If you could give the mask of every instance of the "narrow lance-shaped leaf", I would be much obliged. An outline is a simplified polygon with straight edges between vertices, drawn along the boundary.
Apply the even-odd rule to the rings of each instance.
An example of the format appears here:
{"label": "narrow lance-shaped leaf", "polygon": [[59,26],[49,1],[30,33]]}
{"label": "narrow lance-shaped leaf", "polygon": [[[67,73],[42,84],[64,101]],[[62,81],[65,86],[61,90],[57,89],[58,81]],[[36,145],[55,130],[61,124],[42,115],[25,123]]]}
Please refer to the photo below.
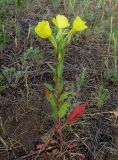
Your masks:
{"label": "narrow lance-shaped leaf", "polygon": [[80,118],[88,104],[87,103],[83,103],[85,104],[82,104],[73,109],[69,114],[68,118],[67,116],[66,124],[71,124],[75,122],[78,118]]}
{"label": "narrow lance-shaped leaf", "polygon": [[60,101],[62,101],[66,99],[71,95],[72,96],[76,96],[78,94],[74,92],[65,92],[63,93],[62,93],[60,97]]}
{"label": "narrow lance-shaped leaf", "polygon": [[67,107],[68,108],[70,104],[66,102],[64,103],[60,106],[59,115],[59,117],[62,118],[66,115],[67,111]]}
{"label": "narrow lance-shaped leaf", "polygon": [[56,69],[50,64],[48,64],[48,65],[54,74],[56,74]]}
{"label": "narrow lance-shaped leaf", "polygon": [[49,89],[51,91],[53,91],[54,90],[51,84],[47,83],[45,83],[45,87]]}
{"label": "narrow lance-shaped leaf", "polygon": [[54,83],[56,81],[56,77],[57,73],[55,68],[50,64],[48,64],[48,65],[52,71],[53,73],[53,77]]}
{"label": "narrow lance-shaped leaf", "polygon": [[56,99],[50,91],[46,88],[46,97],[49,102],[50,102],[52,109],[52,114],[55,121],[57,118],[57,112],[56,103]]}

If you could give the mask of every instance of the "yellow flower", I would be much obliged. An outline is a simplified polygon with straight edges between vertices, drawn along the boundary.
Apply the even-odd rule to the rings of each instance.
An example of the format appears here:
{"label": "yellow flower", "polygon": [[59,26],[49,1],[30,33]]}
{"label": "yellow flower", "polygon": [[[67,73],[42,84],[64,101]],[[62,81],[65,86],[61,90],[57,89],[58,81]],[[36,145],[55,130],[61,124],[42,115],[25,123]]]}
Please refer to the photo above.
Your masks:
{"label": "yellow flower", "polygon": [[53,18],[52,21],[57,27],[57,28],[61,29],[65,28],[69,26],[68,20],[65,16],[61,15],[57,15],[56,18]]}
{"label": "yellow flower", "polygon": [[72,30],[75,32],[84,30],[88,28],[88,26],[87,26],[85,21],[84,21],[78,16],[77,16],[74,21],[73,23]]}
{"label": "yellow flower", "polygon": [[42,38],[49,38],[51,36],[52,32],[52,30],[51,29],[48,21],[42,20],[44,21],[39,22],[37,26],[35,28],[35,33],[39,35],[37,36],[40,36]]}

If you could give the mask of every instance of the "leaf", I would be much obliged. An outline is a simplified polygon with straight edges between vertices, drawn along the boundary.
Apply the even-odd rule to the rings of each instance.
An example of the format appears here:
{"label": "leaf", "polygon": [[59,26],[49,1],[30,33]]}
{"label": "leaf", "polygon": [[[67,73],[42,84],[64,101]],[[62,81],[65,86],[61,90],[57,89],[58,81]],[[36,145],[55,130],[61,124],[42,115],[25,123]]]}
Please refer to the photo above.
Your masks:
{"label": "leaf", "polygon": [[65,92],[63,93],[62,93],[60,97],[60,101],[62,101],[68,98],[69,95],[71,95],[75,96],[77,94],[74,92]]}
{"label": "leaf", "polygon": [[88,105],[87,102],[85,103],[80,105],[75,108],[70,112],[68,117],[66,121],[66,124],[71,124],[75,122],[79,117],[80,119],[80,117],[83,113],[87,105]]}
{"label": "leaf", "polygon": [[5,90],[4,86],[0,85],[0,93],[1,93]]}
{"label": "leaf", "polygon": [[53,73],[53,77],[54,83],[56,81],[56,77],[57,73],[56,70],[52,65],[48,64],[48,66],[49,66]]}
{"label": "leaf", "polygon": [[59,115],[60,118],[63,118],[67,112],[67,108],[68,108],[70,104],[66,102],[64,103],[60,106]]}
{"label": "leaf", "polygon": [[50,64],[48,64],[48,65],[53,72],[55,75],[56,73],[56,69]]}
{"label": "leaf", "polygon": [[21,0],[16,0],[16,6],[19,7],[21,6]]}
{"label": "leaf", "polygon": [[41,54],[40,50],[36,47],[35,48],[31,47],[27,50],[28,58],[29,59],[30,59],[35,63],[36,62],[38,64],[40,60]]}
{"label": "leaf", "polygon": [[57,112],[56,103],[56,99],[50,91],[46,88],[46,97],[49,102],[50,102],[52,109],[52,114],[55,121],[57,118]]}
{"label": "leaf", "polygon": [[54,91],[54,90],[51,84],[47,83],[45,83],[45,87],[49,89],[50,91]]}
{"label": "leaf", "polygon": [[50,102],[52,107],[53,117],[55,120],[57,117],[57,113],[56,104],[56,100],[52,94],[52,92],[49,96],[48,102],[49,101]]}

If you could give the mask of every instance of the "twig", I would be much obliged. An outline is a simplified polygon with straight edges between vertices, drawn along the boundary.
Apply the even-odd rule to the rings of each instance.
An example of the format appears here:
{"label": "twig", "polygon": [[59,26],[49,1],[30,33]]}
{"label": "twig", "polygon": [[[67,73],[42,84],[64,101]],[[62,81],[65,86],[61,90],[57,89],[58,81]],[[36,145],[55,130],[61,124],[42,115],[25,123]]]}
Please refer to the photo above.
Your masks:
{"label": "twig", "polygon": [[100,112],[87,114],[83,114],[86,116],[91,116],[103,114],[115,114],[115,112],[113,111],[110,111],[106,112]]}
{"label": "twig", "polygon": [[46,151],[52,150],[57,148],[57,146],[51,146],[47,148],[42,148],[42,149],[37,151],[33,151],[30,153],[26,155],[20,157],[14,160],[23,160],[31,156],[35,156],[36,154],[40,155],[42,153]]}

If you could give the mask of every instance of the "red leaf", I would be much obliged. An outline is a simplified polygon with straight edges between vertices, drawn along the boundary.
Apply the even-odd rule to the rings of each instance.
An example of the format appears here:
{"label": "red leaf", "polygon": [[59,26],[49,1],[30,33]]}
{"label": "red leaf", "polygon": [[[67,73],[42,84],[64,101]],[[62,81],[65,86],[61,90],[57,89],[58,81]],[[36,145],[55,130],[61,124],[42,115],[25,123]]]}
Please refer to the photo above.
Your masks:
{"label": "red leaf", "polygon": [[80,117],[83,113],[86,107],[87,105],[88,107],[88,103],[87,102],[85,103],[80,105],[75,108],[70,112],[68,117],[66,121],[66,124],[71,124],[75,122],[79,117],[80,119]]}

